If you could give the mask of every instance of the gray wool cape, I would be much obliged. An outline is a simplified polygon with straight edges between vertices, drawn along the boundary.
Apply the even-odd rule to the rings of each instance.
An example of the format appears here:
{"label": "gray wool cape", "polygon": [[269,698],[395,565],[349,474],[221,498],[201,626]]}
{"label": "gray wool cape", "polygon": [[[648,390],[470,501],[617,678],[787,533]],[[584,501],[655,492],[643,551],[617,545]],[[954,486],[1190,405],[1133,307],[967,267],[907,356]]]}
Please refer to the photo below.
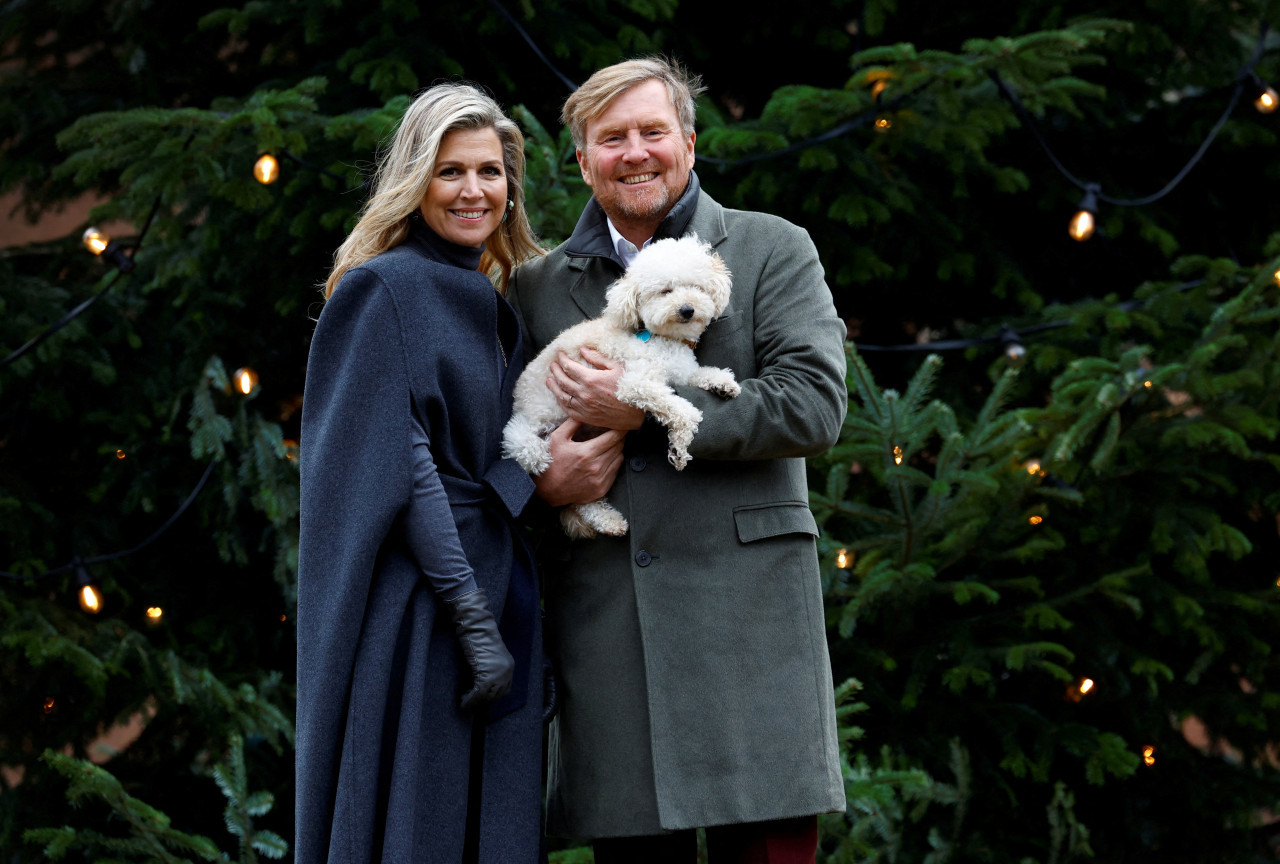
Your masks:
{"label": "gray wool cape", "polygon": [[[694,234],[713,245],[733,273],[730,306],[709,327],[695,350],[701,364],[732,368],[744,391],[735,399],[723,399],[692,387],[675,388],[704,412],[687,467],[679,473],[666,461],[666,431],[650,420],[625,440],[625,461],[607,498],[631,523],[627,536],[576,541],[541,550],[549,649],[560,680],[560,711],[549,732],[547,832],[574,837],[630,836],[686,828],[779,819],[843,810],[845,803],[838,753],[833,693],[815,540],[818,530],[809,508],[804,458],[834,444],[847,408],[843,321],[837,316],[815,248],[804,230],[771,215],[725,209],[700,190],[692,172],[688,187],[655,236]],[[590,201],[572,237],[549,255],[519,268],[507,295],[521,316],[528,349],[535,353],[564,328],[602,312],[606,287],[623,272],[597,201]]]}
{"label": "gray wool cape", "polygon": [[[473,722],[485,722],[458,710],[459,695],[469,683],[447,607],[436,596],[404,539],[404,517],[412,490],[411,410],[425,429],[463,551],[500,622],[520,540],[514,522],[533,492],[533,483],[515,462],[500,458],[501,433],[510,412],[512,388],[523,364],[514,314],[484,274],[446,263],[439,241],[416,219],[405,243],[346,273],[323,309],[314,334],[307,369],[300,447],[301,501],[298,606],[298,660],[295,860],[300,864],[384,862],[458,864],[464,843]],[[525,705],[484,727],[483,795],[479,824],[479,861],[512,864],[539,861],[542,728],[541,641],[535,594],[530,664]],[[510,345],[500,346],[498,332],[505,318]]]}

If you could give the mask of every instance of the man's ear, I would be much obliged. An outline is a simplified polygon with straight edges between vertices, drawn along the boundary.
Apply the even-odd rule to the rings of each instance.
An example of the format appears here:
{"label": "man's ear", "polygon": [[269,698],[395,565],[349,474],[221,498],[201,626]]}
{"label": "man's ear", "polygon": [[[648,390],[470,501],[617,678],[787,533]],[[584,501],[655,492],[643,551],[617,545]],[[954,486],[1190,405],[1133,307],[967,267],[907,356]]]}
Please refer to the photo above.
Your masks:
{"label": "man's ear", "polygon": [[696,132],[689,134],[688,151],[691,162],[696,161],[695,148],[696,136]]}
{"label": "man's ear", "polygon": [[584,181],[589,187],[592,185],[586,167],[584,160],[584,155],[582,149],[575,149],[575,156],[579,165],[581,174]]}

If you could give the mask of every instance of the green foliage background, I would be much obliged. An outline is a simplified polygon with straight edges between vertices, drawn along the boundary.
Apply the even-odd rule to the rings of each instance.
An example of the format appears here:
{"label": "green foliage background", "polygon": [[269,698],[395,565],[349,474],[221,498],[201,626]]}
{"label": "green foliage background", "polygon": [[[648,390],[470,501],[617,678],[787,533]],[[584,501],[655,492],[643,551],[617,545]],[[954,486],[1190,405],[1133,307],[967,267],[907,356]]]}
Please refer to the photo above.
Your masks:
{"label": "green foliage background", "polygon": [[[1275,860],[1280,694],[1269,640],[1277,625],[1280,390],[1276,122],[1240,102],[1202,161],[1172,193],[1146,208],[1102,207],[1096,238],[1078,245],[1064,231],[1080,192],[1054,170],[992,78],[1008,82],[1071,172],[1117,198],[1148,196],[1174,175],[1210,131],[1277,10],[1268,2],[1067,4],[1048,0],[945,7],[907,0],[784,4],[746,17],[676,0],[549,0],[505,9],[573,81],[626,55],[670,51],[706,77],[697,144],[702,184],[725,205],[775,211],[810,230],[850,333],[850,412],[839,446],[811,463],[851,808],[823,819],[823,861]],[[299,402],[318,284],[361,202],[364,176],[415,89],[460,76],[488,85],[527,132],[529,210],[544,239],[566,237],[587,197],[557,115],[567,89],[495,4],[256,0],[244,3],[13,2],[0,8],[0,191],[18,191],[31,218],[91,190],[104,199],[91,218],[126,220],[141,234],[136,266],[90,310],[0,374],[0,568],[21,578],[0,581],[0,765],[21,769],[21,784],[0,788],[0,857],[12,862],[75,857],[136,862],[285,856],[291,833],[293,635]],[[0,251],[0,353],[8,354],[114,278],[70,238]],[[79,612],[75,561],[132,549],[176,511],[212,463],[211,477],[186,514],[143,550],[82,568],[106,595],[100,617]],[[142,738],[100,768],[83,761],[102,727],[140,712],[151,718]],[[994,341],[937,356],[855,348],[958,338]],[[260,152],[291,153],[275,186],[257,185],[248,170]],[[1012,369],[994,340],[1006,323],[1025,333],[1026,360]],[[262,383],[247,399],[232,393],[228,371],[253,366]],[[1280,80],[1279,38],[1267,35],[1256,71]],[[1189,717],[1205,725],[1208,743],[1182,735]],[[1068,690],[1086,676],[1096,687],[1076,702]],[[146,624],[149,605],[165,608],[160,626]]]}

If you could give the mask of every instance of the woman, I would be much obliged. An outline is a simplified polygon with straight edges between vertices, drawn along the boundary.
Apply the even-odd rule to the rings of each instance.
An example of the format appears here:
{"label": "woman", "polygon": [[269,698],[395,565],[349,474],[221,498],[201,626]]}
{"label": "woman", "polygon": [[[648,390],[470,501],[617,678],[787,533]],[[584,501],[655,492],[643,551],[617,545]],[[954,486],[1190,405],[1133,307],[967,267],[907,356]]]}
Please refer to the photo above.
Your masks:
{"label": "woman", "polygon": [[337,251],[308,362],[301,444],[302,485],[298,604],[297,811],[295,851],[297,862],[530,862],[539,860],[542,663],[537,591],[516,519],[534,486],[517,464],[500,458],[500,439],[524,356],[515,315],[485,273],[493,273],[501,291],[514,265],[539,253],[522,205],[523,138],[494,101],[467,84],[433,86],[410,105],[379,169],[374,192],[353,232]]}

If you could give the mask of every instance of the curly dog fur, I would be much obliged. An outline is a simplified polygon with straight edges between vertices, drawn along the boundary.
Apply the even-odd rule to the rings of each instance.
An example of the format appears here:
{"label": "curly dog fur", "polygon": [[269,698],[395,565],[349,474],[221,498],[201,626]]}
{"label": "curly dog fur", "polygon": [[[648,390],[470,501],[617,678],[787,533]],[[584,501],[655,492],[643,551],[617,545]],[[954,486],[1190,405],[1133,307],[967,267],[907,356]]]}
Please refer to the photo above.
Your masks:
{"label": "curly dog fur", "polygon": [[[516,460],[530,475],[539,476],[552,463],[548,435],[568,417],[545,384],[551,363],[560,351],[581,362],[580,347],[587,346],[625,365],[615,394],[620,401],[640,408],[668,428],[668,461],[681,471],[690,459],[688,449],[703,417],[699,409],[673,391],[671,384],[695,386],[724,397],[736,397],[741,389],[730,370],[699,366],[692,348],[712,319],[724,312],[730,296],[731,275],[723,261],[707,244],[694,237],[658,240],[640,252],[622,277],[607,290],[604,314],[565,330],[528,365],[516,385],[513,414],[504,431],[503,455]],[[570,537],[585,538],[600,533],[621,537],[628,530],[625,518],[603,498],[587,504],[566,506],[560,517]]]}

